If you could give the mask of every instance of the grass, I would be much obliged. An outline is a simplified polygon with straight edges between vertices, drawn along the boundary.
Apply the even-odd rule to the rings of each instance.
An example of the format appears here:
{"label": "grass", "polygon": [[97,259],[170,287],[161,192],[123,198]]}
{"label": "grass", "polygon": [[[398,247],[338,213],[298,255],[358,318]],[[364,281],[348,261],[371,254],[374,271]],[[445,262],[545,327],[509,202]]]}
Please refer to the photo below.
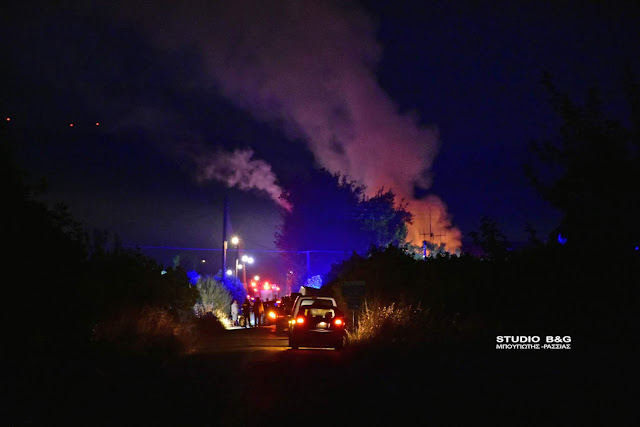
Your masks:
{"label": "grass", "polygon": [[384,348],[394,346],[409,347],[428,344],[445,344],[463,341],[466,337],[470,336],[470,325],[458,316],[451,316],[427,307],[417,306],[395,303],[385,305],[377,301],[366,301],[354,328],[348,332],[349,344],[361,347],[373,347]]}
{"label": "grass", "polygon": [[130,355],[144,355],[162,358],[171,357],[187,352],[197,340],[197,324],[194,317],[189,316],[182,318],[164,308],[154,307],[145,307],[141,309],[125,309],[114,313],[98,324],[94,330],[93,340],[97,346],[118,353]]}

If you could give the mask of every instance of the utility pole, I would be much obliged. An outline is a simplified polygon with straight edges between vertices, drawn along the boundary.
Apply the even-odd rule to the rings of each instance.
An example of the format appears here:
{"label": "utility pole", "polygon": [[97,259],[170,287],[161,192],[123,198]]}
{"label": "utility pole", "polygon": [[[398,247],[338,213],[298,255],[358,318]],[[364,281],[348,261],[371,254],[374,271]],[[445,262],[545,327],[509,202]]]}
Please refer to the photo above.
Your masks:
{"label": "utility pole", "polygon": [[307,275],[310,275],[310,252],[313,252],[311,251],[301,251],[298,253],[305,253],[306,255],[306,270]]}
{"label": "utility pole", "polygon": [[223,231],[222,236],[223,240],[222,263],[222,278],[223,284],[226,280],[227,252],[228,243],[227,238],[227,227],[229,219],[229,214],[228,197],[226,194],[224,198],[223,217]]}

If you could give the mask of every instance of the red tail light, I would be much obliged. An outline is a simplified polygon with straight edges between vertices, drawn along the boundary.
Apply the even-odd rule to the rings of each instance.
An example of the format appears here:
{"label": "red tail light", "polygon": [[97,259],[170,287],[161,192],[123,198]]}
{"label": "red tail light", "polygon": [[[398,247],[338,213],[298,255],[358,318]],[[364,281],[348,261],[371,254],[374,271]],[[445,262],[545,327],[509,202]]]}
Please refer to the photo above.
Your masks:
{"label": "red tail light", "polygon": [[344,325],[344,321],[342,319],[338,318],[337,317],[334,321],[334,324],[337,326],[342,326]]}
{"label": "red tail light", "polygon": [[298,318],[297,316],[296,322],[299,324],[303,324],[305,320],[304,317],[300,316]]}

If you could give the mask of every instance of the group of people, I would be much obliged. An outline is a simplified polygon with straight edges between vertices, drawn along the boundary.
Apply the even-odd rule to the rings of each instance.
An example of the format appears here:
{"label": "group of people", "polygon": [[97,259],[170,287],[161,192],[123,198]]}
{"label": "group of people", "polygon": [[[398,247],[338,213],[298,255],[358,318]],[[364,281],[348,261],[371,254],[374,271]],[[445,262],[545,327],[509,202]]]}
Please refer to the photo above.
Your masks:
{"label": "group of people", "polygon": [[244,319],[244,326],[247,328],[252,327],[251,322],[251,315],[253,312],[254,318],[254,322],[253,327],[258,327],[261,325],[262,317],[265,313],[265,309],[264,305],[259,297],[256,297],[253,303],[247,297],[240,307],[237,300],[233,300],[231,307],[231,311],[232,321],[234,326],[239,326],[239,316],[241,312]]}

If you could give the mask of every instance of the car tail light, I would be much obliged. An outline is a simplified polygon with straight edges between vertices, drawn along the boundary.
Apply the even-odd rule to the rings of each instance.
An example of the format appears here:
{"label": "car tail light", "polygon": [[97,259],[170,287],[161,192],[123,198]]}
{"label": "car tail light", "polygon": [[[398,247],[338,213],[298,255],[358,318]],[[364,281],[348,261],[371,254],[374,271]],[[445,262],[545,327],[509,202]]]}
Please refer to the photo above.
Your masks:
{"label": "car tail light", "polygon": [[339,327],[344,326],[344,321],[342,319],[338,318],[337,317],[334,321],[334,324]]}
{"label": "car tail light", "polygon": [[275,317],[277,317],[275,312],[271,311],[270,311],[268,315],[270,317],[268,318],[275,319],[277,318]]}
{"label": "car tail light", "polygon": [[305,318],[303,316],[299,316],[298,318],[297,316],[296,323],[299,324],[303,324],[305,322]]}

